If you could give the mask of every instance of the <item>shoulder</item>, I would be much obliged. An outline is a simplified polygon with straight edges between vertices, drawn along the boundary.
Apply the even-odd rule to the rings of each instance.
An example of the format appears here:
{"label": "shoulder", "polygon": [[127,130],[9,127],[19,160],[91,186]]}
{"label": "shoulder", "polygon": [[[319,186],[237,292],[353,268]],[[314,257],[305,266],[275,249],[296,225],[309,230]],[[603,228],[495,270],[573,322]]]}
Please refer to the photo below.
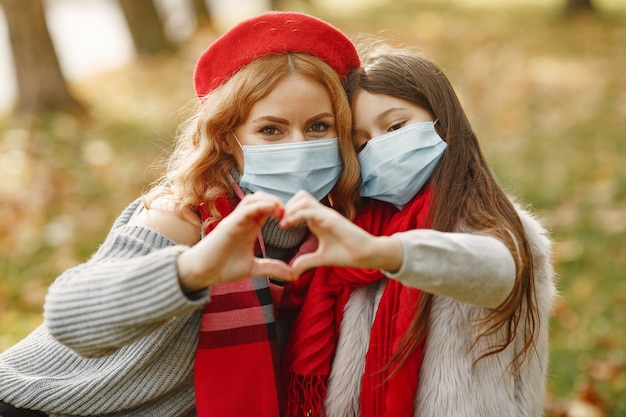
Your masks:
{"label": "shoulder", "polygon": [[128,223],[130,225],[140,226],[148,228],[155,231],[171,240],[177,244],[191,246],[195,244],[200,240],[201,232],[201,221],[198,215],[189,209],[178,210],[174,202],[170,199],[166,197],[160,197],[151,202],[149,207],[144,206]]}
{"label": "shoulder", "polygon": [[541,219],[528,207],[524,207],[517,201],[512,202],[521,220],[530,247],[534,269],[535,281],[538,306],[541,311],[546,312],[550,311],[554,301],[558,294],[556,287],[557,276],[554,267],[552,249],[553,251],[553,242],[548,230]]}
{"label": "shoulder", "polygon": [[548,230],[541,219],[527,206],[523,207],[519,201],[512,199],[512,203],[519,216],[530,245],[533,256],[542,256],[550,258],[551,256],[553,243]]}

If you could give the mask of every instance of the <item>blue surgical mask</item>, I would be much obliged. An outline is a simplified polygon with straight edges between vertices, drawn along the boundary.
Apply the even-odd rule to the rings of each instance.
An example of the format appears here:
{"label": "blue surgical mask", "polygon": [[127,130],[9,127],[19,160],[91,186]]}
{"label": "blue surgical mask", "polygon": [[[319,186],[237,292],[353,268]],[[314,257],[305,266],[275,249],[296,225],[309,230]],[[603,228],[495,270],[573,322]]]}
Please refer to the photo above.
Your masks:
{"label": "blue surgical mask", "polygon": [[360,191],[362,196],[369,197],[391,203],[401,210],[418,192],[428,180],[440,160],[447,145],[435,131],[433,122],[426,122],[412,124],[370,140],[358,156],[360,161],[362,182]]}
{"label": "blue surgical mask", "polygon": [[244,158],[244,171],[240,181],[240,186],[254,192],[261,191],[274,195],[286,202],[300,190],[304,190],[308,192],[318,200],[322,200],[332,189],[341,175],[342,167],[337,138],[300,142],[264,145],[246,145],[242,146]]}

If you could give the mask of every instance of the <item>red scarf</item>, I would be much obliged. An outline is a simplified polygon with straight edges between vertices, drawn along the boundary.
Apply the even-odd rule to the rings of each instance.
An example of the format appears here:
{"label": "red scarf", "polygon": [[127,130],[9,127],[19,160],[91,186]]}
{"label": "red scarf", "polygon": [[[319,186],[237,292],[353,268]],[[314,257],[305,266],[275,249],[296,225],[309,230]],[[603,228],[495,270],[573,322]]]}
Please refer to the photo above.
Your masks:
{"label": "red scarf", "polygon": [[[276,417],[281,414],[282,394],[280,378],[280,360],[277,341],[276,320],[283,311],[279,306],[284,287],[276,284],[264,277],[256,277],[210,287],[211,299],[204,307],[194,367],[194,383],[196,394],[196,408],[199,417],[239,417],[243,416]],[[240,203],[238,198],[229,199],[223,196],[216,200],[216,207],[224,219]],[[260,237],[254,252],[260,255],[263,251],[263,241]],[[202,205],[200,209],[203,221],[211,216]],[[218,223],[207,226],[206,234],[210,233]],[[302,246],[306,248],[310,246],[307,240]]]}
{"label": "red scarf", "polygon": [[[343,311],[349,296],[353,289],[375,282],[384,277],[379,271],[348,268],[326,268],[315,269],[301,278],[310,282],[300,312],[292,325],[283,361],[287,386],[287,400],[286,413],[287,417],[325,415],[323,404],[330,370],[338,339]],[[413,415],[415,395],[418,387],[418,377],[423,355],[423,344],[414,350],[401,368],[387,367],[418,308],[421,290],[407,287],[394,280],[389,280],[379,304],[371,331],[369,347],[366,356],[360,399],[360,417],[378,417],[383,416],[408,417]],[[419,228],[429,228],[428,213],[432,196],[431,188],[425,187],[385,226],[390,216],[389,206],[373,202],[369,209],[359,214],[356,223],[375,235],[390,235],[394,233]]]}

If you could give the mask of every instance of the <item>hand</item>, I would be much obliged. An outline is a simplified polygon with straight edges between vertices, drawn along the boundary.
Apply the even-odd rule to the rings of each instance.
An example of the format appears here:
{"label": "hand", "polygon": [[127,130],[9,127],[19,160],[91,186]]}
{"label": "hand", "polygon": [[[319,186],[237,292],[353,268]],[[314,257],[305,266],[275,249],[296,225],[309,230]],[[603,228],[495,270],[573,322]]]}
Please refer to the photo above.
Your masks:
{"label": "hand", "polygon": [[244,278],[258,276],[269,276],[285,280],[292,280],[296,278],[291,268],[285,263],[280,260],[256,257],[254,253],[254,246],[261,228],[269,217],[281,219],[284,209],[282,202],[277,198],[265,193],[258,192],[246,196],[233,211],[230,215],[223,219],[205,238],[189,249],[179,255],[177,264],[181,286],[185,292],[191,292],[206,288],[214,284],[230,282]]}
{"label": "hand", "polygon": [[279,224],[285,229],[303,221],[307,222],[310,231],[318,237],[318,247],[315,252],[303,255],[295,259],[291,264],[295,277],[310,268],[324,265],[345,266],[393,271],[399,269],[402,263],[403,255],[401,242],[391,237],[376,237],[357,226],[334,210],[320,203],[308,193],[300,191],[285,205],[285,212]]}

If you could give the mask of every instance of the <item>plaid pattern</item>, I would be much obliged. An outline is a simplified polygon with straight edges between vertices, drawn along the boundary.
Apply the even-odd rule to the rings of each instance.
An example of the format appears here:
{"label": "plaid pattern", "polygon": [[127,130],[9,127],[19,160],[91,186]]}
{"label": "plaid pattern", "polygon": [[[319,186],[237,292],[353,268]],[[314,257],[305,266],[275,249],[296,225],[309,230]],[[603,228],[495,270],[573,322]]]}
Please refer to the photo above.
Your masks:
{"label": "plaid pattern", "polygon": [[216,286],[211,289],[211,302],[204,307],[198,349],[211,349],[234,345],[240,345],[270,340],[275,341],[274,315],[269,280],[265,278],[253,278]]}
{"label": "plaid pattern", "polygon": [[[280,361],[277,340],[275,305],[279,303],[283,288],[264,277],[256,277],[211,287],[211,300],[205,305],[200,328],[194,373],[197,412],[199,417],[238,417],[248,415],[275,417],[280,415],[281,394],[279,365]],[[224,197],[217,200],[217,207],[223,217],[227,216],[238,203]],[[204,221],[209,215],[204,207],[199,207]],[[206,230],[206,234],[214,228],[215,224]],[[261,253],[262,240],[257,249]]]}
{"label": "plaid pattern", "polygon": [[270,286],[275,287],[267,278],[251,278],[227,284],[218,285],[211,288],[211,300],[204,308],[196,356],[195,371],[196,405],[199,416],[219,416],[224,417],[249,415],[274,417],[280,415],[280,404],[279,355],[277,343],[275,317]]}

